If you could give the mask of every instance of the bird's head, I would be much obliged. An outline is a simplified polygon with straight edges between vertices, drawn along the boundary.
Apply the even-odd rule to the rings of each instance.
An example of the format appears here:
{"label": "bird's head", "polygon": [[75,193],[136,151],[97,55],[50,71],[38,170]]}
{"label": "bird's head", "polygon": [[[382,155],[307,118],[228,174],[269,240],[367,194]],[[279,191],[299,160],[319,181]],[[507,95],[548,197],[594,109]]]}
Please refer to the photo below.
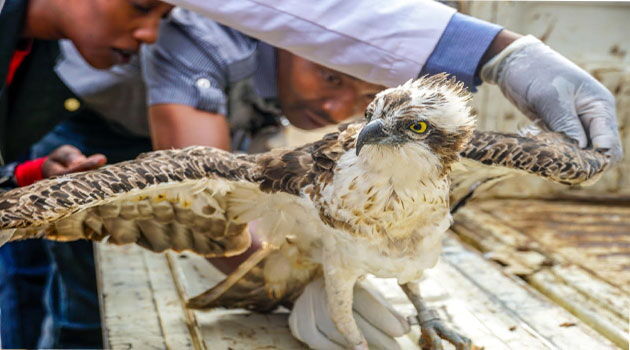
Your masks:
{"label": "bird's head", "polygon": [[431,76],[426,76],[413,81],[411,80],[400,86],[381,91],[365,110],[366,124],[362,129],[356,139],[356,152],[357,156],[369,148],[375,150],[396,149],[405,150],[413,149],[422,154],[436,155],[444,166],[456,160],[470,138],[475,124],[475,119],[469,106],[470,94],[462,84],[444,74]]}

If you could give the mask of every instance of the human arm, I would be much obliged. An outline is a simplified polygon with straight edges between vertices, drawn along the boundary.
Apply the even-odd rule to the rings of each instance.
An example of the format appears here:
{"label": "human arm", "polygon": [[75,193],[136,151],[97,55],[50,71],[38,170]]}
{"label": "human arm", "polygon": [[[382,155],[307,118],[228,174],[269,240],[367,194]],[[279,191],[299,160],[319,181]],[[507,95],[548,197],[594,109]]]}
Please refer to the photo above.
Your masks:
{"label": "human arm", "polygon": [[[552,130],[564,133],[575,141],[583,148],[588,146],[610,155],[612,163],[618,161],[622,155],[615,110],[615,100],[608,90],[591,76],[576,65],[533,37],[526,37],[483,21],[466,16],[455,14],[449,23],[439,42],[423,68],[423,73],[431,74],[446,72],[454,75],[472,89],[483,81],[498,85],[505,96],[520,110],[532,120],[541,121]],[[481,56],[480,47],[485,50]],[[496,35],[492,36],[494,30]]]}
{"label": "human arm", "polygon": [[142,51],[143,73],[148,92],[149,122],[154,148],[158,149],[186,147],[192,145],[200,145],[211,146],[229,150],[230,146],[230,127],[226,116],[228,112],[228,97],[226,93],[234,79],[242,79],[230,64],[248,58],[256,48],[255,41],[191,12],[176,9],[162,25],[158,42]]}
{"label": "human arm", "polygon": [[152,142],[154,150],[174,148],[181,148],[193,145],[200,145],[218,148],[226,150],[230,150],[230,142],[229,125],[225,116],[220,114],[203,111],[190,106],[179,104],[158,104],[149,107],[149,122]]}

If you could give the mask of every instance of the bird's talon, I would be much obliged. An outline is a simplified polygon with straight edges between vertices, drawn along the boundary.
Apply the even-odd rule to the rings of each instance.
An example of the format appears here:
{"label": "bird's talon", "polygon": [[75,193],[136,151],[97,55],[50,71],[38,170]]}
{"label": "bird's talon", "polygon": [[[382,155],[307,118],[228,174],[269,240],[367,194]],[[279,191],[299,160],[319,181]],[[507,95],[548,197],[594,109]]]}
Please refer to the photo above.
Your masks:
{"label": "bird's talon", "polygon": [[440,320],[433,319],[429,321],[420,321],[421,325],[421,334],[420,345],[423,350],[442,350],[442,339],[446,340],[450,343],[454,345],[457,350],[471,350],[472,346],[472,342],[470,339],[459,334],[448,327]]}

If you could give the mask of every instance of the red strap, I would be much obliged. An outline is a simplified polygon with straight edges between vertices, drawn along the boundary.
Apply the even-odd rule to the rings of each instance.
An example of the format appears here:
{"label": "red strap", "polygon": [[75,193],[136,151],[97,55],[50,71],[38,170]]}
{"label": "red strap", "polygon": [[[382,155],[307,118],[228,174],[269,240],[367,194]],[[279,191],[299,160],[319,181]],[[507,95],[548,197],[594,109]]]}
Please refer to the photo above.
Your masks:
{"label": "red strap", "polygon": [[27,161],[16,166],[14,173],[15,175],[16,182],[20,187],[27,186],[36,182],[44,178],[43,176],[42,169],[44,163],[49,157],[43,157],[33,160]]}
{"label": "red strap", "polygon": [[32,47],[32,41],[29,41],[26,47],[22,49],[15,50],[12,56],[8,69],[8,73],[6,77],[6,85],[10,85],[13,79],[16,72],[21,64],[31,51]]}

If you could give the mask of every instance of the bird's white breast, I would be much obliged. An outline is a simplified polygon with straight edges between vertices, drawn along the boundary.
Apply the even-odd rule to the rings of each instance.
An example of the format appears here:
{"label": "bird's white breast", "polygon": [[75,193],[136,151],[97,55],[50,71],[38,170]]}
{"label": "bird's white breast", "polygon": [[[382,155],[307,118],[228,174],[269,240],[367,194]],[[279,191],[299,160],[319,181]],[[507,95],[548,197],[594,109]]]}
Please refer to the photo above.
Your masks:
{"label": "bird's white breast", "polygon": [[337,229],[328,228],[331,233],[324,235],[330,249],[334,249],[346,264],[379,276],[397,277],[402,280],[417,279],[422,270],[435,264],[440,251],[440,242],[451,221],[448,204],[449,183],[447,177],[439,177],[439,159],[421,147],[402,150],[398,148],[380,149],[375,147],[357,157],[352,150],[343,155],[337,164],[332,183],[324,187],[321,192],[320,207],[339,224]]}

